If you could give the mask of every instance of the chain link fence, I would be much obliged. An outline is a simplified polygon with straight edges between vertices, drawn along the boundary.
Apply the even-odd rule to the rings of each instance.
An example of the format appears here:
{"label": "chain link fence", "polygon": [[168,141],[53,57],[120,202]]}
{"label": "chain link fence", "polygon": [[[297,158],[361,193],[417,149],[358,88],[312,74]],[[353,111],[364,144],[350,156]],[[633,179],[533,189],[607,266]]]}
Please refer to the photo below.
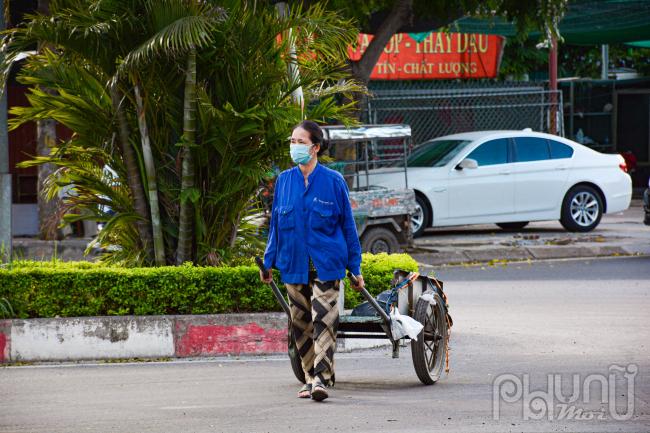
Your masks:
{"label": "chain link fence", "polygon": [[459,82],[391,83],[372,83],[369,89],[371,94],[366,101],[365,121],[372,124],[405,123],[411,126],[415,145],[440,136],[463,132],[483,130],[518,130],[526,128],[542,132],[550,132],[553,128],[552,121],[554,117],[558,135],[564,136],[562,91],[548,91],[542,84],[530,83]]}

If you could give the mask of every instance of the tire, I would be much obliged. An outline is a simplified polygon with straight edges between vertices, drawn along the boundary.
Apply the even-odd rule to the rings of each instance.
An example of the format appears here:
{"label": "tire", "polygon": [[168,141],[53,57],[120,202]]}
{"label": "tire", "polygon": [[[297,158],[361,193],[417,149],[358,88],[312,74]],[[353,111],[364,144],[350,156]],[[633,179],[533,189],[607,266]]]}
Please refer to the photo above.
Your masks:
{"label": "tire", "polygon": [[369,227],[363,235],[361,241],[362,252],[369,252],[375,254],[383,252],[391,254],[399,251],[399,243],[395,234],[391,231],[383,227]]}
{"label": "tire", "polygon": [[645,215],[644,214],[643,220],[643,224],[650,226],[650,188],[647,188],[643,193],[643,211]]}
{"label": "tire", "polygon": [[603,201],[598,192],[592,187],[585,185],[578,185],[569,190],[564,199],[562,205],[560,222],[566,230],[574,232],[588,232],[594,229],[600,222],[603,212]]}
{"label": "tire", "polygon": [[294,336],[290,325],[288,338],[289,342],[288,347],[288,353],[290,360],[292,370],[294,374],[298,381],[304,384],[306,381],[304,371],[302,367],[301,362],[300,356],[297,349]]}
{"label": "tire", "polygon": [[412,359],[416,373],[421,382],[426,385],[432,385],[440,378],[446,361],[446,343],[448,332],[445,310],[443,306],[443,301],[437,291],[432,293],[435,303],[432,304],[423,299],[419,299],[416,305],[413,318],[425,326],[418,336],[417,341],[413,340],[411,342]]}
{"label": "tire", "polygon": [[429,209],[427,205],[426,199],[419,195],[416,195],[416,211],[411,217],[411,226],[414,238],[421,236],[424,232],[426,227],[430,226],[430,214]]}
{"label": "tire", "polygon": [[529,224],[529,223],[530,222],[527,221],[523,222],[517,222],[499,223],[495,224],[504,230],[519,230],[523,228]]}

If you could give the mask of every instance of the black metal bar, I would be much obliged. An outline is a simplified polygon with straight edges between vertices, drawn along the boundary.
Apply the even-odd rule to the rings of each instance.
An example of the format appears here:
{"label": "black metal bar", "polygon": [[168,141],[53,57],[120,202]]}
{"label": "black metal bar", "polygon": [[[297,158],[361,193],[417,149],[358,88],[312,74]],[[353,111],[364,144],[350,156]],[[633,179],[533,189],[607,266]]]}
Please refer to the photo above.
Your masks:
{"label": "black metal bar", "polygon": [[[365,288],[361,288],[360,292],[368,302],[379,314],[389,329],[390,329],[390,318],[388,314],[381,307]],[[358,281],[352,273],[348,272],[347,276],[356,287],[358,285]]]}
{"label": "black metal bar", "polygon": [[375,334],[367,333],[358,333],[342,332],[337,333],[337,338],[343,338],[366,339],[385,339],[389,337],[384,333],[373,333]]}
{"label": "black metal bar", "polygon": [[[270,285],[277,299],[285,313],[291,318],[289,306],[286,300],[273,280],[271,280]],[[255,257],[255,260],[259,268],[266,278],[271,271],[265,269],[263,261],[260,257]]]}

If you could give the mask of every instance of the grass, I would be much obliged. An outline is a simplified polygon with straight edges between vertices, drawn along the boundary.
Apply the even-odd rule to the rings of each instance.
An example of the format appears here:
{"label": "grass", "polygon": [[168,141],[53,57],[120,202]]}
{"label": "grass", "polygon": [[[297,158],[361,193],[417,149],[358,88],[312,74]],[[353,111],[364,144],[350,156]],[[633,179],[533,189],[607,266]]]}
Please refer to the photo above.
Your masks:
{"label": "grass", "polygon": [[12,318],[16,315],[9,301],[5,298],[0,298],[0,318],[3,319]]}

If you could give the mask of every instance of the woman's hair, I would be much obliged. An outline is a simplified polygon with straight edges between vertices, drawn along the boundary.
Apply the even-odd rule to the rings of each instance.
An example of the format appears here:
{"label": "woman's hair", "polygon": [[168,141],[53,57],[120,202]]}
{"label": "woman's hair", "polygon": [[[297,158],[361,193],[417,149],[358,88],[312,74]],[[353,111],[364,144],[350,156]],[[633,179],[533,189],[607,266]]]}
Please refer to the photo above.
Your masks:
{"label": "woman's hair", "polygon": [[310,120],[304,120],[293,129],[300,128],[305,130],[309,133],[311,142],[314,144],[318,144],[320,147],[318,154],[318,156],[322,155],[326,151],[328,147],[326,142],[324,142],[323,135],[323,131],[318,124]]}

